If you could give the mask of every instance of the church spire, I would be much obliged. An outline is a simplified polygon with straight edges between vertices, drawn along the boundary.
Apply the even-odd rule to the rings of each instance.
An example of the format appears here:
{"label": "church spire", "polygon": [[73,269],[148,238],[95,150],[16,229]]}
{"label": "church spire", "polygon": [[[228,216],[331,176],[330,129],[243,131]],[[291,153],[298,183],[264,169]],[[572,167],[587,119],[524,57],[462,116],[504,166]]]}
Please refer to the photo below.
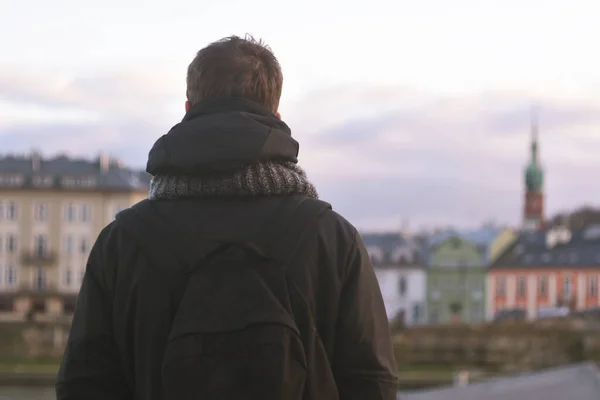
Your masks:
{"label": "church spire", "polygon": [[531,163],[537,166],[539,162],[538,157],[538,129],[539,131],[538,122],[538,111],[536,107],[532,107],[530,115],[531,143]]}
{"label": "church spire", "polygon": [[523,229],[528,230],[533,230],[538,229],[542,226],[544,215],[544,197],[543,193],[544,177],[544,172],[539,160],[538,150],[538,112],[536,108],[532,107],[530,117],[531,149],[531,153],[529,162],[525,169],[525,197],[524,212]]}

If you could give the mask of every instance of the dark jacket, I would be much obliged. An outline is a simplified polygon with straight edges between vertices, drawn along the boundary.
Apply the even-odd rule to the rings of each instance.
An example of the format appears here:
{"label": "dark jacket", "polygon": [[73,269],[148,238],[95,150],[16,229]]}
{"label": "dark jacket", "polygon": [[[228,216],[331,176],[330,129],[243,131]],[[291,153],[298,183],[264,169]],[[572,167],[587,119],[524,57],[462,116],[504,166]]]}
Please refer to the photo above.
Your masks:
{"label": "dark jacket", "polygon": [[[101,232],[91,252],[76,308],[69,338],[56,385],[58,400],[103,399],[159,399],[161,391],[161,366],[172,315],[169,300],[176,289],[169,278],[150,266],[149,259],[118,222],[113,222]],[[368,254],[355,228],[334,211],[328,210],[321,214],[314,232],[304,236],[289,271],[311,306],[320,336],[327,351],[341,399],[388,400],[395,399],[396,369],[388,324],[380,291]],[[274,158],[295,161],[299,145],[291,138],[287,126],[253,104],[232,102],[223,110],[220,105],[214,110],[197,112],[193,118],[188,117],[158,141],[150,154],[148,169],[151,173],[203,174],[207,171]],[[285,198],[271,197],[156,200],[157,220],[175,225],[179,234],[170,239],[189,244],[189,253],[182,256],[192,261],[196,257],[194,244],[207,234],[223,237],[259,237],[268,218]],[[212,134],[202,134],[205,127]]]}

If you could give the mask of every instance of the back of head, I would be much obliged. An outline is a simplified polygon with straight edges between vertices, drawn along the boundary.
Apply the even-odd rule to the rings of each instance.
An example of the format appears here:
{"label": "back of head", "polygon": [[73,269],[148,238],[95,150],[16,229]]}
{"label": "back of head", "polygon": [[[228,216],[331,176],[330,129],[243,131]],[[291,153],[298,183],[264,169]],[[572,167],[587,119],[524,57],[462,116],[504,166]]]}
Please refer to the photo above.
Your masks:
{"label": "back of head", "polygon": [[282,90],[283,78],[280,65],[270,48],[261,41],[247,35],[244,39],[233,35],[215,42],[200,50],[188,68],[187,79],[187,98],[191,105],[208,98],[238,97],[253,101],[276,113],[278,108]]}

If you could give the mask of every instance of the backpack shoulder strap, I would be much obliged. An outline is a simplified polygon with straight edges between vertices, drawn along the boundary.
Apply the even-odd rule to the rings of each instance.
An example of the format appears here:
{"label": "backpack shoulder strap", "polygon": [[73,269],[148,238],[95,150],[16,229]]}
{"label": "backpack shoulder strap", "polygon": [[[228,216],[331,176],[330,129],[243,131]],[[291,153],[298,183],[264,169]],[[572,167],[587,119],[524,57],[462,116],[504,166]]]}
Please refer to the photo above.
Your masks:
{"label": "backpack shoulder strap", "polygon": [[[302,239],[317,222],[319,218],[324,211],[332,209],[330,204],[321,200],[303,197],[300,201],[291,201],[285,206],[289,209],[279,214],[280,223],[273,224],[271,229],[266,238],[268,240],[269,254],[272,254],[275,259],[282,262],[282,266],[287,266],[288,261],[293,258],[300,244]],[[284,203],[289,200],[283,200]]]}
{"label": "backpack shoulder strap", "polygon": [[[117,214],[116,221],[144,250],[148,257],[154,260],[156,265],[169,265],[175,262],[185,267],[185,272],[191,272],[197,265],[187,265],[184,259],[179,255],[184,254],[191,248],[201,247],[200,252],[205,257],[223,247],[223,243],[211,239],[204,240],[199,243],[188,241],[177,234],[176,227],[172,224],[163,224],[150,214],[158,213],[152,201],[146,199],[129,208]],[[323,201],[302,196],[293,196],[283,199],[277,209],[265,224],[268,233],[264,236],[265,247],[270,255],[286,264],[296,251],[301,239],[318,219],[322,212],[332,208],[330,204]],[[170,237],[179,237],[178,241],[169,240]]]}
{"label": "backpack shoulder strap", "polygon": [[[162,266],[166,267],[175,263],[184,267],[183,272],[190,272],[197,265],[188,265],[181,255],[186,253],[191,248],[199,249],[200,259],[205,258],[223,246],[223,244],[208,240],[197,242],[187,241],[185,237],[178,236],[174,224],[160,222],[154,215],[157,211],[151,200],[143,200],[130,208],[122,211],[116,215],[116,221],[142,248],[149,259],[153,260],[157,267]],[[172,237],[178,237],[177,241],[170,239]]]}

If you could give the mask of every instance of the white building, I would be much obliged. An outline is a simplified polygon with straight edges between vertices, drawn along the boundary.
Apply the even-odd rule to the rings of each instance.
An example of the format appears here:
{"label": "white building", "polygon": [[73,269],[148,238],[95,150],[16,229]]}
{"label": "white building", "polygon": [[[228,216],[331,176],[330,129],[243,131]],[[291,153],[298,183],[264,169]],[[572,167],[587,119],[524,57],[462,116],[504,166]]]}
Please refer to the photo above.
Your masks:
{"label": "white building", "polygon": [[421,250],[415,241],[399,233],[390,233],[386,234],[366,234],[362,236],[372,261],[381,290],[389,320],[394,320],[401,317],[406,325],[422,324],[426,321],[425,299],[426,281],[425,274],[421,261]]}

